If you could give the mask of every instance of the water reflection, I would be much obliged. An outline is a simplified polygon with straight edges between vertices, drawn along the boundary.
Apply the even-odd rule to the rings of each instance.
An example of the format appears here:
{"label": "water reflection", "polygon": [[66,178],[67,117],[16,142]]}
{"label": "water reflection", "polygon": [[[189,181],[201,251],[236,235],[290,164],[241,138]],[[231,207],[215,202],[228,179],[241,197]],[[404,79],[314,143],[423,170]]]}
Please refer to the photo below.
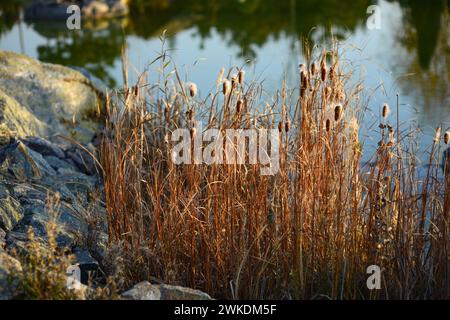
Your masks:
{"label": "water reflection", "polygon": [[[84,21],[82,30],[78,32],[67,31],[64,23],[46,23],[26,22],[28,26],[48,41],[37,46],[37,56],[40,60],[67,65],[83,66],[111,86],[115,86],[120,79],[115,78],[111,73],[120,58],[122,44],[126,38],[135,36],[140,39],[153,39],[166,29],[172,35],[188,29],[195,29],[195,37],[200,38],[200,47],[210,38],[217,35],[230,46],[239,47],[239,57],[254,59],[257,55],[258,49],[264,45],[282,38],[289,39],[293,46],[303,35],[319,43],[329,40],[332,28],[334,36],[342,38],[358,29],[363,28],[367,17],[366,8],[375,1],[365,0],[355,0],[350,2],[337,0],[322,0],[319,5],[315,0],[296,1],[262,0],[182,0],[162,0],[154,1],[134,0],[130,17],[126,19],[100,22]],[[407,54],[391,55],[399,60],[386,67],[403,68],[400,73],[414,73],[413,79],[400,83],[404,91],[412,91],[424,100],[431,110],[448,104],[449,63],[448,1],[442,0],[417,1],[412,0],[387,0],[399,4],[403,14],[400,29],[396,31],[399,47],[392,50],[404,50]],[[0,38],[15,26],[20,16],[20,5],[13,1],[1,1]]]}

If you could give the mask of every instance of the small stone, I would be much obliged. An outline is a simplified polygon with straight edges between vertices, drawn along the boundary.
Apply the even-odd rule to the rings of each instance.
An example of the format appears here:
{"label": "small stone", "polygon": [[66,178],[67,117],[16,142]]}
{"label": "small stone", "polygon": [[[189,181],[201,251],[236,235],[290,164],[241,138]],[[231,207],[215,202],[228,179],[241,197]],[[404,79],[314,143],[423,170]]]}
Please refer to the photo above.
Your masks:
{"label": "small stone", "polygon": [[144,281],[139,283],[134,286],[129,290],[125,292],[121,295],[123,299],[132,300],[212,300],[212,298],[207,294],[199,290],[179,286],[175,286],[164,284],[153,285],[147,281]]}
{"label": "small stone", "polygon": [[158,287],[155,286],[151,284],[147,281],[144,281],[137,284],[130,289],[122,294],[121,297],[126,300],[161,300],[161,294]]}
{"label": "small stone", "polygon": [[164,284],[160,284],[162,285],[158,285],[161,293],[162,300],[212,300],[212,298],[207,294],[199,290],[179,286],[175,286]]}

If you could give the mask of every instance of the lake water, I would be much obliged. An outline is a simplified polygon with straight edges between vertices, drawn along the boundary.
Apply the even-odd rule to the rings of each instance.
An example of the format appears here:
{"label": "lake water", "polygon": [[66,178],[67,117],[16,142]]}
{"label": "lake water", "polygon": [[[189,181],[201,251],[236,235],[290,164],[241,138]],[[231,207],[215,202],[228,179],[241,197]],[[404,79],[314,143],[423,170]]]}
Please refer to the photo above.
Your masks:
{"label": "lake water", "polygon": [[[171,55],[186,79],[196,82],[204,98],[214,87],[220,67],[242,66],[248,59],[247,78],[263,80],[266,89],[281,87],[284,78],[292,86],[298,79],[298,64],[303,61],[301,38],[308,36],[313,45],[321,46],[329,43],[332,34],[341,40],[345,53],[344,62],[353,64],[354,80],[363,80],[364,85],[373,95],[365,120],[365,127],[377,126],[381,105],[386,102],[395,107],[396,93],[400,96],[400,115],[403,130],[407,131],[411,124],[417,124],[424,133],[419,143],[423,149],[430,145],[435,127],[442,124],[445,129],[450,127],[450,61],[449,1],[441,0],[417,1],[413,0],[383,1],[354,0],[350,1],[328,0],[319,1],[273,0],[231,0],[227,1],[173,0],[146,1],[136,0],[130,17],[118,20],[97,22],[83,21],[81,31],[68,31],[62,22],[32,22],[21,19],[22,6],[13,1],[2,0],[0,6],[0,49],[16,51],[47,62],[84,67],[111,87],[122,85],[121,48],[125,40],[128,45],[130,62],[135,70],[141,71],[157,56],[161,46],[159,38],[163,30],[167,30],[169,48],[173,48]],[[376,3],[380,8],[381,29],[369,30],[366,25],[368,7]],[[379,136],[367,134],[365,140],[366,148],[373,148]],[[150,72],[150,77],[156,77],[156,72]]]}

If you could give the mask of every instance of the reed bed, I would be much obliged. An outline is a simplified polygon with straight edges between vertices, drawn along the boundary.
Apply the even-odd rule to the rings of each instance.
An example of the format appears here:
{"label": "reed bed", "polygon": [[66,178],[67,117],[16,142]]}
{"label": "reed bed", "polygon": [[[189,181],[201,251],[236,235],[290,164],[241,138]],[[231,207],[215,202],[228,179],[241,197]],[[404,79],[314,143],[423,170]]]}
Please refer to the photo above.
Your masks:
{"label": "reed bed", "polygon": [[[161,64],[161,82],[153,85],[147,84],[145,72],[133,86],[127,85],[108,96],[104,137],[100,152],[104,175],[110,242],[120,245],[125,263],[125,275],[130,283],[145,279],[181,285],[203,290],[215,298],[238,299],[414,299],[449,298],[448,231],[450,173],[443,177],[439,159],[448,137],[437,135],[432,143],[427,172],[420,175],[414,148],[398,126],[397,107],[380,106],[380,127],[372,133],[381,140],[371,161],[362,164],[363,145],[359,136],[359,127],[364,109],[361,96],[363,87],[349,85],[350,72],[340,65],[338,51],[332,50],[307,55],[304,65],[300,66],[298,88],[288,89],[284,83],[272,98],[265,99],[261,85],[247,80],[243,69],[233,68],[227,73],[222,69],[219,73],[215,91],[202,100],[194,83],[183,83],[174,63],[164,53],[154,61]],[[280,170],[274,175],[260,175],[261,164],[204,164],[176,165],[171,160],[173,148],[171,133],[178,128],[190,128],[192,135],[200,135],[192,124],[202,120],[204,128],[277,129],[279,136]],[[368,290],[366,283],[369,265],[379,265],[382,271],[381,290]]]}

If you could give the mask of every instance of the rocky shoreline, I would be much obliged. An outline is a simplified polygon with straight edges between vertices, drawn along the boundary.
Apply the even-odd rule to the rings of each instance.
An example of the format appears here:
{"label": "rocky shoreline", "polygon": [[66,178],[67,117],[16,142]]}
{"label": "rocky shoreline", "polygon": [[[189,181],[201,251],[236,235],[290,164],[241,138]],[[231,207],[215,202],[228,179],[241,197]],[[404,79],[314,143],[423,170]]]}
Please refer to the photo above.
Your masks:
{"label": "rocky shoreline", "polygon": [[[82,73],[69,68],[43,63],[19,54],[0,51],[0,300],[16,298],[14,281],[10,281],[10,275],[21,269],[20,262],[11,254],[15,251],[26,255],[28,236],[30,228],[41,243],[47,244],[46,224],[52,219],[56,218],[58,233],[56,238],[57,246],[65,249],[76,258],[75,264],[81,269],[81,282],[86,286],[89,274],[103,268],[108,243],[105,201],[100,167],[93,157],[100,140],[98,134],[102,130],[95,115],[101,105],[101,99],[96,91],[100,91]],[[156,299],[211,299],[208,295],[200,291],[174,286],[141,282],[123,294],[120,298],[137,300]],[[53,217],[45,204],[50,195],[58,195],[59,203],[57,216]]]}

